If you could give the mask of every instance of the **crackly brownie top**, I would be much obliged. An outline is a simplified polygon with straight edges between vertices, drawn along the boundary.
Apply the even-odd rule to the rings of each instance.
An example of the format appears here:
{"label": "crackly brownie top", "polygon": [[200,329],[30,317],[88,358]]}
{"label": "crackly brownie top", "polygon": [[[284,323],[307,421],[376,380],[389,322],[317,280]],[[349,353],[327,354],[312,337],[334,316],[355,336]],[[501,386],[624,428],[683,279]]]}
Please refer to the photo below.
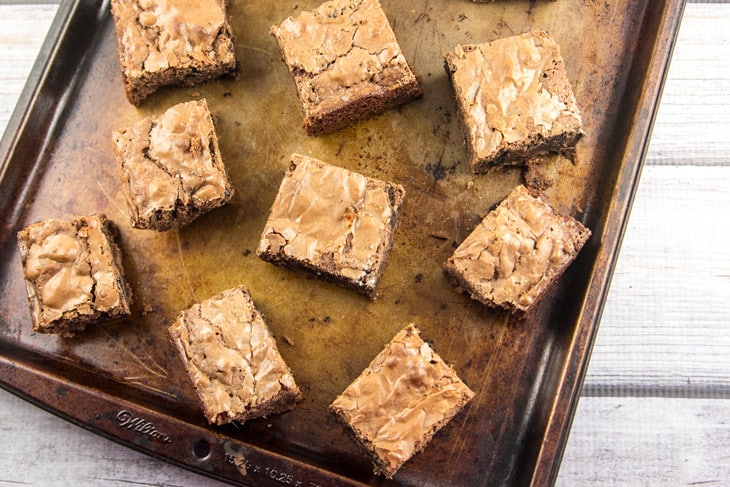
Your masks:
{"label": "crackly brownie top", "polygon": [[412,323],[399,332],[373,360],[361,375],[346,388],[331,404],[330,408],[341,416],[375,455],[386,474],[392,474],[403,463],[424,446],[423,441],[430,439],[432,432],[464,405],[474,394],[430,346],[422,340],[416,327]]}
{"label": "crackly brownie top", "polygon": [[171,68],[187,67],[191,64],[231,63],[233,58],[232,41],[227,34],[230,30],[227,24],[224,0],[112,0],[112,7],[120,40],[121,59],[127,75],[134,77],[139,76],[143,71],[156,72]]}
{"label": "crackly brownie top", "polygon": [[157,120],[147,118],[138,122],[129,129],[113,132],[113,138],[125,182],[125,193],[130,201],[130,211],[135,212],[134,221],[145,221],[161,210],[172,211],[177,205],[210,206],[216,202],[221,204],[229,199],[233,191],[222,163],[218,160],[213,121],[204,99],[179,104],[170,108]]}
{"label": "crackly brownie top", "polygon": [[511,192],[496,209],[489,213],[456,250],[446,265],[468,282],[474,297],[484,302],[491,302],[499,306],[526,310],[549,284],[554,276],[572,260],[590,235],[590,231],[573,218],[556,214],[541,196],[532,193],[521,185]]}
{"label": "crackly brownie top", "polygon": [[467,120],[466,124],[469,128],[469,136],[474,152],[481,156],[489,155],[501,146],[524,140],[535,134],[546,136],[568,130],[580,131],[581,119],[570,84],[565,73],[558,46],[548,34],[541,32],[532,32],[482,44],[457,46],[454,52],[446,56],[455,89]]}
{"label": "crackly brownie top", "polygon": [[292,167],[283,179],[260,242],[259,252],[278,254],[317,266],[322,266],[324,270],[354,281],[362,281],[374,287],[372,280],[378,278],[374,271],[383,259],[383,254],[388,247],[393,225],[403,192],[401,186],[381,181],[295,153],[292,157]]}
{"label": "crackly brownie top", "polygon": [[52,219],[30,225],[19,233],[20,250],[26,280],[31,283],[32,290],[38,302],[42,318],[36,324],[49,323],[62,317],[64,312],[76,310],[84,314],[92,314],[95,310],[103,312],[116,308],[124,297],[117,286],[119,273],[115,262],[112,248],[103,228],[107,219],[99,216],[89,216],[71,220]]}
{"label": "crackly brownie top", "polygon": [[212,423],[222,424],[237,419],[246,419],[249,410],[266,408],[266,403],[275,399],[282,390],[290,391],[292,397],[299,398],[299,390],[289,369],[279,353],[276,343],[262,317],[256,309],[249,293],[242,286],[225,291],[182,312],[170,329],[185,354],[186,367],[205,406],[207,419]]}
{"label": "crackly brownie top", "polygon": [[306,105],[318,105],[321,110],[356,98],[386,87],[410,83],[415,78],[403,55],[388,21],[377,0],[337,0],[324,3],[315,10],[301,13],[297,18],[290,17],[271,30],[280,44],[285,61],[296,76],[300,99]]}

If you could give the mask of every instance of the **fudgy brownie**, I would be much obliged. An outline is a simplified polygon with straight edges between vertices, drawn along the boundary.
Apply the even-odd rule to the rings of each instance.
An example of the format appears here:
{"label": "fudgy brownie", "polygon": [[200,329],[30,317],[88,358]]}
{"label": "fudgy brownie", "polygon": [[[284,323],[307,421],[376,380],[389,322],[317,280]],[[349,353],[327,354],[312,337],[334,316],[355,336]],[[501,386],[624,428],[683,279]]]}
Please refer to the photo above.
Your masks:
{"label": "fudgy brownie", "polygon": [[289,17],[278,26],[272,27],[271,32],[277,40],[284,60],[295,82],[304,117],[303,127],[308,135],[324,134],[347,126],[363,118],[378,114],[421,95],[423,90],[403,54],[386,16],[377,0],[331,0],[312,11],[303,12],[296,18]]}
{"label": "fudgy brownie", "polygon": [[145,118],[126,129],[113,131],[112,135],[114,150],[121,177],[123,191],[127,200],[132,225],[136,228],[164,231],[187,224],[199,216],[228,202],[233,195],[234,191],[222,160],[213,121],[206,102],[202,100],[178,104],[170,108],[158,119]]}
{"label": "fudgy brownie", "polygon": [[475,394],[420,336],[417,328],[412,323],[400,331],[372,361],[359,377],[346,388],[330,405],[330,409],[351,428],[358,442],[370,455],[376,472],[391,478],[405,462],[418,452],[424,449],[435,433],[454,417]]}
{"label": "fudgy brownie", "polygon": [[392,246],[394,230],[405,193],[403,186],[378,180],[299,154],[293,154],[289,168],[282,181],[260,241],[257,254],[264,260],[336,283],[359,292],[373,299],[377,296],[376,288],[384,270],[389,252]]}
{"label": "fudgy brownie", "polygon": [[590,230],[571,217],[557,214],[541,195],[520,185],[513,190],[496,208],[485,216],[481,222],[455,251],[445,264],[445,271],[460,289],[469,293],[472,298],[490,306],[503,308],[518,313],[525,313],[543,294],[575,258],[591,234]]}
{"label": "fudgy brownie", "polygon": [[128,100],[136,105],[163,85],[191,85],[235,73],[236,63],[233,38],[227,18],[224,0],[111,0],[111,11],[114,18],[117,36],[117,44],[124,85]]}
{"label": "fudgy brownie", "polygon": [[247,288],[240,286],[225,291],[199,303],[182,312],[169,330],[171,340],[184,364],[202,403],[205,416],[210,423],[220,425],[234,421],[243,422],[250,419],[279,413],[292,409],[302,396],[288,367],[279,353],[277,346],[262,316],[256,308]]}
{"label": "fudgy brownie", "polygon": [[445,68],[451,79],[461,119],[472,171],[477,174],[507,164],[520,164],[538,154],[572,147],[583,135],[581,116],[556,42],[546,32],[531,32],[509,37],[482,44],[460,45],[445,55]]}
{"label": "fudgy brownie", "polygon": [[115,242],[115,229],[104,215],[90,215],[67,219],[52,219],[29,225],[18,233],[18,244],[28,296],[34,331],[42,333],[56,333],[66,338],[86,329],[87,325],[127,317],[130,313],[131,293],[124,277],[121,252]]}

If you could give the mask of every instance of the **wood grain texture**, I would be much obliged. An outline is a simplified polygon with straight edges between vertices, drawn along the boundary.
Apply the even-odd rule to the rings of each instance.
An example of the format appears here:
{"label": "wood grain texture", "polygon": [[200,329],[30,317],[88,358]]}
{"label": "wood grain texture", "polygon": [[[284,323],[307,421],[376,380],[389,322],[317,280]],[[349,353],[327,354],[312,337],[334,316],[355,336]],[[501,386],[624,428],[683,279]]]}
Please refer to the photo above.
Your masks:
{"label": "wood grain texture", "polygon": [[730,336],[727,325],[730,309],[730,253],[724,243],[730,236],[728,224],[719,224],[718,219],[730,206],[730,166],[653,166],[644,169],[592,356],[583,394],[598,395],[682,395],[689,397],[730,397]]}
{"label": "wood grain texture", "polygon": [[0,459],[0,487],[11,486],[74,486],[78,487],[139,485],[144,486],[185,486],[216,487],[226,485],[161,461],[118,444],[63,420],[4,391],[0,391],[0,435],[6,448]]}
{"label": "wood grain texture", "polygon": [[651,164],[730,165],[730,137],[726,136],[730,122],[730,30],[720,27],[730,25],[730,3],[718,3],[688,4],[678,37],[651,143],[651,151],[647,162]]}
{"label": "wood grain texture", "polygon": [[563,487],[591,485],[634,486],[720,486],[727,485],[730,471],[730,454],[726,446],[730,443],[730,401],[706,399],[628,398],[587,398],[583,397],[576,415],[570,442],[565,452],[557,486]]}
{"label": "wood grain texture", "polygon": [[[730,477],[730,462],[726,447],[730,442],[730,331],[730,254],[726,243],[730,234],[726,212],[730,205],[730,81],[730,2],[701,2],[687,6],[648,155],[583,390],[557,485],[725,485]],[[64,421],[0,389],[0,437],[6,447],[0,458],[0,486],[34,485],[53,486],[139,485],[216,487],[223,485],[121,446]],[[0,127],[5,127],[56,9],[55,5],[0,4]]]}
{"label": "wood grain texture", "polygon": [[12,113],[34,63],[36,57],[57,9],[57,5],[0,5],[0,74],[0,126],[3,132]]}

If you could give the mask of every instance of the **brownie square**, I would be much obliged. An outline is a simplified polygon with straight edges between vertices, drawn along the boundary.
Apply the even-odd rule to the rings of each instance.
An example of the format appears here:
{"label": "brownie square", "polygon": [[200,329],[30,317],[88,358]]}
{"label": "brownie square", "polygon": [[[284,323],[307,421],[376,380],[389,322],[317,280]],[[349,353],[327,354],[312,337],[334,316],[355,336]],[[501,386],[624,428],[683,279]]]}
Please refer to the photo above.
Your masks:
{"label": "brownie square", "polygon": [[472,298],[490,306],[503,308],[520,314],[528,311],[575,258],[592,232],[574,218],[557,214],[541,195],[520,185],[513,190],[496,208],[485,216],[481,222],[455,251],[445,264],[445,271],[460,289],[469,293]]}
{"label": "brownie square", "polygon": [[283,58],[294,80],[304,116],[303,126],[308,135],[317,135],[327,133],[347,126],[361,119],[381,113],[421,95],[423,90],[403,54],[386,16],[377,0],[334,0],[324,3],[314,10],[301,13],[297,18],[289,17],[278,26],[272,27],[271,32],[278,42]]}
{"label": "brownie square", "polygon": [[392,478],[402,465],[414,455],[424,449],[434,435],[457,414],[475,394],[420,336],[417,328],[412,323],[399,332],[372,361],[357,379],[353,382],[330,404],[330,408],[353,432],[357,441],[371,457],[376,472]]}
{"label": "brownie square", "polygon": [[41,333],[54,333],[69,338],[86,329],[87,325],[124,318],[130,315],[131,293],[124,277],[121,252],[115,242],[116,230],[104,215],[90,215],[67,219],[52,219],[32,224],[21,230],[17,235],[20,255],[32,318],[33,331]]}
{"label": "brownie square", "polygon": [[169,327],[170,338],[184,364],[202,403],[205,416],[210,424],[224,424],[234,421],[242,423],[250,419],[276,414],[292,409],[302,396],[289,368],[281,356],[263,317],[256,308],[247,288],[240,286],[222,292],[181,312],[174,324]]}
{"label": "brownie square", "polygon": [[401,185],[374,179],[300,154],[292,154],[290,167],[283,179],[261,237],[257,253],[263,260],[330,281],[375,299],[377,295],[376,288],[386,264],[405,191]]}
{"label": "brownie square", "polygon": [[235,73],[236,63],[232,33],[228,23],[224,0],[200,0],[196,2],[185,0],[111,0],[111,9],[117,33],[117,45],[124,86],[128,100],[137,106],[150,94],[165,85],[194,85],[208,80]]}
{"label": "brownie square", "polygon": [[511,164],[524,164],[528,159],[542,153],[570,148],[583,136],[581,116],[556,42],[546,32],[531,32],[482,44],[460,45],[445,55],[447,73],[451,79],[459,111],[472,171],[480,174],[491,168]]}
{"label": "brownie square", "polygon": [[170,108],[158,119],[146,118],[125,129],[112,131],[114,153],[117,160],[123,189],[128,205],[132,227],[162,231],[188,224],[199,216],[228,202],[234,192],[221,157],[213,121],[206,102],[202,100],[178,104]]}

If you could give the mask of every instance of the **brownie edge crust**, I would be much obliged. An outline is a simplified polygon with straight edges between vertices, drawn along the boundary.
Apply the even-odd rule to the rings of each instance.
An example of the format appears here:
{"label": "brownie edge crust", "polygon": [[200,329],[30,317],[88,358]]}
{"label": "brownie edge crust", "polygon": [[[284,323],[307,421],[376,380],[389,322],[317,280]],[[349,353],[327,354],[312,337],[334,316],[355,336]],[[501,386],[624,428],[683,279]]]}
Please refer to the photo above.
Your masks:
{"label": "brownie edge crust", "polygon": [[353,432],[357,441],[372,459],[375,471],[391,479],[405,462],[424,449],[434,435],[456,415],[475,394],[420,336],[417,328],[413,323],[400,331],[372,361],[364,371],[330,404],[330,408]]}
{"label": "brownie edge crust", "polygon": [[240,286],[225,291],[194,305],[181,313],[168,330],[170,338],[185,367],[203,406],[204,414],[210,424],[222,425],[234,421],[242,423],[247,420],[279,413],[292,409],[302,396],[289,368],[280,355],[275,341],[246,288]]}

